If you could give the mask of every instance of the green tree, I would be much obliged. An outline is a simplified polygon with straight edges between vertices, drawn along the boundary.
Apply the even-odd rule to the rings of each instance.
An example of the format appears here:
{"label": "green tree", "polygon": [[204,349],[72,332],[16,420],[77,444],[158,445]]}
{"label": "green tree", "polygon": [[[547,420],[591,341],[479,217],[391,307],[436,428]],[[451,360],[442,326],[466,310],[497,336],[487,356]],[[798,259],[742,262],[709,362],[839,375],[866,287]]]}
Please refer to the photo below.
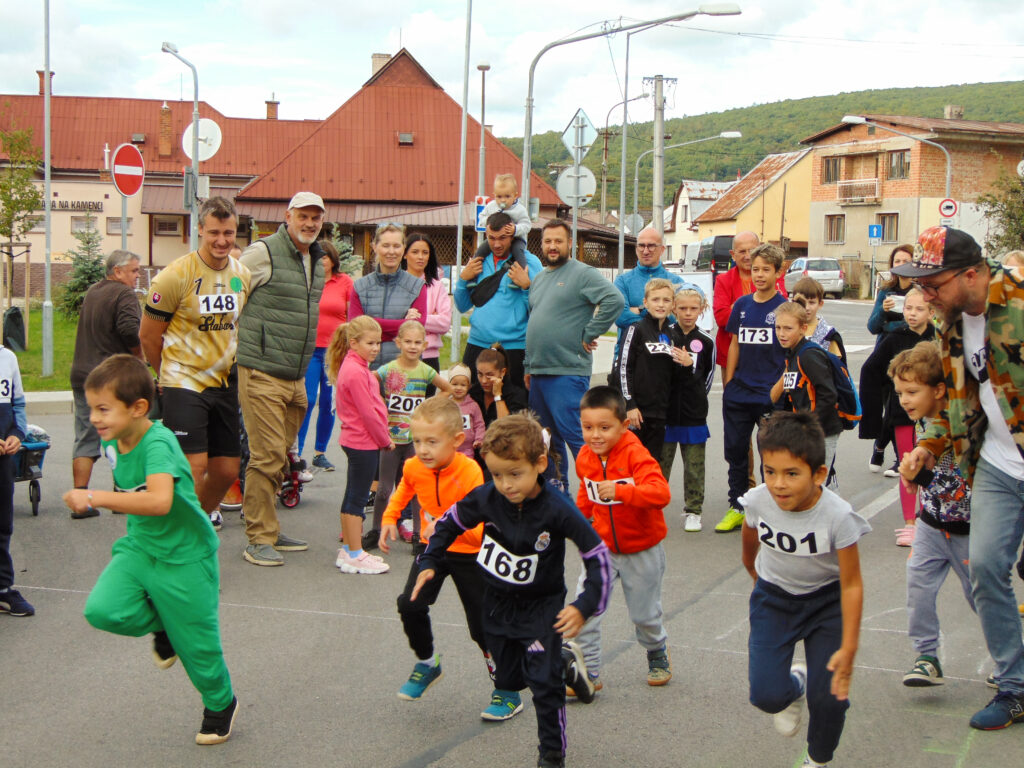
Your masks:
{"label": "green tree", "polygon": [[[42,193],[34,183],[41,156],[39,150],[33,143],[32,129],[17,129],[11,121],[9,129],[0,129],[0,154],[7,154],[7,164],[0,168],[0,239],[7,241],[6,255],[9,260],[13,257],[15,242],[34,227],[36,217],[33,213],[43,206]],[[10,271],[5,269],[6,277],[10,281]]]}
{"label": "green tree", "polygon": [[57,309],[69,320],[78,316],[86,292],[94,284],[105,277],[105,257],[102,251],[102,237],[95,227],[95,218],[87,212],[85,230],[73,233],[78,245],[66,253],[72,257],[72,272],[70,278],[60,290],[56,302]]}
{"label": "green tree", "polygon": [[351,241],[351,236],[347,237],[340,234],[338,226],[334,228],[334,235],[331,241],[338,252],[340,264],[340,270],[356,280],[362,276],[364,267],[364,259],[355,253]]}
{"label": "green tree", "polygon": [[993,225],[984,245],[990,254],[998,255],[1008,251],[1024,249],[1024,178],[1003,173],[993,186],[993,190],[979,197],[977,203]]}

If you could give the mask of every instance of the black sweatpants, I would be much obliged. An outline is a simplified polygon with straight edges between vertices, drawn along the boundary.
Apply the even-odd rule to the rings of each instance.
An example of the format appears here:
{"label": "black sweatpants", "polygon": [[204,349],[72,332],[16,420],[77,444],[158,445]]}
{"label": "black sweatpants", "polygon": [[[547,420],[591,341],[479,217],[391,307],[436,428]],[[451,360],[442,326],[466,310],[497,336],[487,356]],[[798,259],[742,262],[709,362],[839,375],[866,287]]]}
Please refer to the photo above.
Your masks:
{"label": "black sweatpants", "polygon": [[483,573],[476,563],[476,555],[447,552],[433,578],[424,585],[414,602],[409,599],[420,571],[417,557],[413,559],[403,593],[397,599],[397,608],[411,648],[417,659],[426,659],[434,654],[434,642],[428,608],[435,603],[446,578],[451,576],[463,605],[470,635],[486,656],[487,650],[482,623],[483,615],[482,605],[485,588]]}
{"label": "black sweatpants", "polygon": [[555,752],[564,755],[566,750],[566,725],[564,668],[561,656],[562,638],[552,628],[565,600],[564,594],[537,601],[491,602],[492,594],[485,595],[484,630],[487,644],[496,665],[495,688],[517,692],[528,686],[531,690],[537,719],[540,754]]}

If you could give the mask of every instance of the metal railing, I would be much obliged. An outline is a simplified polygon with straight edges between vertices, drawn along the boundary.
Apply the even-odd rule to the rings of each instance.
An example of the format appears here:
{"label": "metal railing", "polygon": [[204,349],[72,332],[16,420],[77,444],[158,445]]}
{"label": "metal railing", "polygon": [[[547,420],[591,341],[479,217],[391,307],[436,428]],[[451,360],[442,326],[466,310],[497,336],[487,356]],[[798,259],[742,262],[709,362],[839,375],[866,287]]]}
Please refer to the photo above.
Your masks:
{"label": "metal railing", "polygon": [[837,201],[842,202],[865,202],[878,200],[880,196],[880,180],[876,178],[843,180],[837,182]]}

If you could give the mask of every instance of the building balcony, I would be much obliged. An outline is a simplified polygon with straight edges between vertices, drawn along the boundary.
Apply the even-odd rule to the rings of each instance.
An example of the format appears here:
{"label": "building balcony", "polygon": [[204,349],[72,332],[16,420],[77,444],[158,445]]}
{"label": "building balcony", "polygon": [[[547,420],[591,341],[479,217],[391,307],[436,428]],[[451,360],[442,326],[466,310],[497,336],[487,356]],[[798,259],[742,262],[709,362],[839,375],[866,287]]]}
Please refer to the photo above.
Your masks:
{"label": "building balcony", "polygon": [[841,180],[837,182],[837,200],[840,205],[875,205],[880,204],[880,180],[876,178]]}

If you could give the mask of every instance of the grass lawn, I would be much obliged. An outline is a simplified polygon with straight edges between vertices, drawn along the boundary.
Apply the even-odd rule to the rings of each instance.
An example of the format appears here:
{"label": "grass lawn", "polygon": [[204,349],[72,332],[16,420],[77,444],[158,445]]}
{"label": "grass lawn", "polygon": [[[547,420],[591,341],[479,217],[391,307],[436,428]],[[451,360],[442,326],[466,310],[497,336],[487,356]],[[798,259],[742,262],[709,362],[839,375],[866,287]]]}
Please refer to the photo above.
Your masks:
{"label": "grass lawn", "polygon": [[70,320],[55,310],[53,314],[53,375],[44,378],[41,374],[42,368],[42,308],[33,308],[29,314],[28,348],[25,352],[17,353],[18,360],[25,392],[70,390],[70,370],[73,356],[77,323],[77,318]]}

